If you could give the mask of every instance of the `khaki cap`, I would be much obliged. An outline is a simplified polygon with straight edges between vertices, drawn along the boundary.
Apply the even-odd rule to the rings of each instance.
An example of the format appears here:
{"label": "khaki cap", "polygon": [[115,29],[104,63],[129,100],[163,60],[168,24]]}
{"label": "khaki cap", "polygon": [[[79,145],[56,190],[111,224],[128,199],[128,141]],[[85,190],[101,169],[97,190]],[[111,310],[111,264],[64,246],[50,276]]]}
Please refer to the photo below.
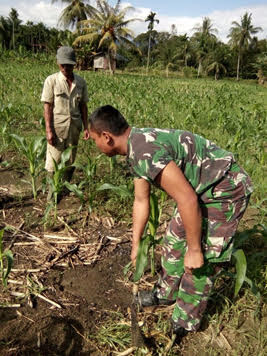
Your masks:
{"label": "khaki cap", "polygon": [[73,49],[73,48],[66,46],[61,46],[57,51],[57,56],[56,54],[57,62],[60,64],[67,64],[74,65],[76,64],[76,60],[75,53]]}

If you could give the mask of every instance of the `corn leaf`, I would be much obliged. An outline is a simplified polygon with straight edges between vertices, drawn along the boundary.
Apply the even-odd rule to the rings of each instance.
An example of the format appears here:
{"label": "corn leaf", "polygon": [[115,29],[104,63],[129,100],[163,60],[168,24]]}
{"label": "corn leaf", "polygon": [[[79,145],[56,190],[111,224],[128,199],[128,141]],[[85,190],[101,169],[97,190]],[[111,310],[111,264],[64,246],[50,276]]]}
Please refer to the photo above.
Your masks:
{"label": "corn leaf", "polygon": [[5,281],[5,285],[6,287],[7,278],[10,272],[13,265],[13,255],[11,250],[8,250],[4,252],[3,256],[6,258],[7,262],[7,267],[4,274],[3,273],[3,277]]}
{"label": "corn leaf", "polygon": [[233,254],[234,259],[235,257],[236,276],[235,289],[234,293],[234,297],[236,297],[238,294],[244,282],[246,277],[247,263],[245,255],[242,249],[237,249]]}
{"label": "corn leaf", "polygon": [[66,181],[65,180],[64,184],[67,188],[70,191],[74,193],[75,193],[75,195],[79,197],[80,200],[83,200],[83,194],[82,190],[80,190],[76,184],[72,184]]}
{"label": "corn leaf", "polygon": [[75,146],[71,146],[69,147],[65,150],[63,152],[61,156],[61,165],[60,169],[63,166],[65,166],[66,162],[69,161],[71,154],[72,150],[74,147]]}
{"label": "corn leaf", "polygon": [[136,282],[141,278],[143,274],[148,261],[148,252],[150,247],[153,242],[154,238],[150,235],[146,235],[146,236],[142,238],[139,244],[138,252],[137,257],[136,264],[136,268],[133,279],[134,281],[135,282]]}
{"label": "corn leaf", "polygon": [[106,183],[102,185],[96,190],[100,191],[105,190],[111,190],[118,194],[121,197],[128,197],[132,196],[132,192],[130,191],[126,185],[115,186],[115,185],[107,183]]}

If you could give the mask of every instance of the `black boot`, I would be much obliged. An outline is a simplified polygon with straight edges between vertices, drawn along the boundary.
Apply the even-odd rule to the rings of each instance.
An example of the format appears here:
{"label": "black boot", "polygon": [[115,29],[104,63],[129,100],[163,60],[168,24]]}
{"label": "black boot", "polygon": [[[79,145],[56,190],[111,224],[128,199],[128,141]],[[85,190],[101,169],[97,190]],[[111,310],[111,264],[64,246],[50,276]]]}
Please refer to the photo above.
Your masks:
{"label": "black boot", "polygon": [[171,328],[172,334],[175,334],[177,339],[177,340],[181,341],[183,337],[185,337],[190,331],[187,330],[182,327],[176,322],[172,319],[171,320]]}
{"label": "black boot", "polygon": [[173,300],[171,300],[159,298],[156,295],[156,290],[151,290],[153,291],[139,291],[138,296],[138,302],[141,307],[153,306],[162,305],[171,305],[175,303],[175,301]]}
{"label": "black boot", "polygon": [[68,167],[65,171],[63,177],[63,181],[65,181],[70,182],[72,178],[75,168],[76,167]]}

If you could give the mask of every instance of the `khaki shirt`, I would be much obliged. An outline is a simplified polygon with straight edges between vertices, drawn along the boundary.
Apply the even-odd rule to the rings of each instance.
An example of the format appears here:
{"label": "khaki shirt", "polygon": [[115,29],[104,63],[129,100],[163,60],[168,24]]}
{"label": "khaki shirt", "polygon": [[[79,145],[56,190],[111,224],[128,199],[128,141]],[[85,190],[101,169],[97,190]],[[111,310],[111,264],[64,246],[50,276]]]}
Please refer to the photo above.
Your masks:
{"label": "khaki shirt", "polygon": [[82,128],[82,121],[80,103],[88,103],[88,94],[86,82],[83,78],[75,74],[74,75],[74,79],[70,90],[65,76],[60,71],[47,77],[44,83],[41,100],[43,102],[53,103],[53,124],[56,134],[60,138],[64,139],[67,137],[71,121],[81,130]]}

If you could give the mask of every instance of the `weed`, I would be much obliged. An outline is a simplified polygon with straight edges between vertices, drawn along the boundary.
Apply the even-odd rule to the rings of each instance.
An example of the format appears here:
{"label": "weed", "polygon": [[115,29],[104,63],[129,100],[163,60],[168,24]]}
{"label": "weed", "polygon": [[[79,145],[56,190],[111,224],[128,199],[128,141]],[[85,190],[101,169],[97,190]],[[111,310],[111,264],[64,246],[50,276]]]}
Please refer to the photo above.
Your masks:
{"label": "weed", "polygon": [[[4,230],[3,228],[0,232],[0,270],[2,281],[3,284],[6,289],[7,285],[7,282],[8,276],[11,270],[13,263],[13,255],[11,250],[4,250],[3,247],[3,238]],[[5,265],[4,260],[6,260],[6,267],[5,269]]]}

